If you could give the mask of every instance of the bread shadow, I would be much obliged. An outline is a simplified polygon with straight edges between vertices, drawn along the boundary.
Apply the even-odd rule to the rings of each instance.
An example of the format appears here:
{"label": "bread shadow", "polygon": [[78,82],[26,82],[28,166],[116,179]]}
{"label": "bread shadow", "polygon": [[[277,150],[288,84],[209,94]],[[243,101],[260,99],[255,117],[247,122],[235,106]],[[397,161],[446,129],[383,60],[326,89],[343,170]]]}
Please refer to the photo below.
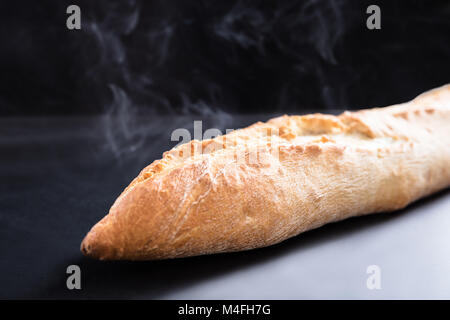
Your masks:
{"label": "bread shadow", "polygon": [[320,228],[306,232],[298,236],[272,246],[248,251],[210,255],[178,259],[140,262],[119,261],[105,262],[97,261],[81,256],[76,259],[72,259],[72,264],[78,264],[82,271],[82,290],[67,290],[65,285],[66,281],[65,275],[62,275],[61,280],[48,286],[43,291],[32,294],[32,298],[81,299],[163,299],[167,294],[205,280],[228,273],[235,272],[259,263],[285,255],[293,251],[300,250],[355,233],[400,218],[413,209],[425,207],[438,198],[448,194],[450,190],[445,190],[414,203],[405,209],[391,213],[384,213],[353,218],[326,225]]}

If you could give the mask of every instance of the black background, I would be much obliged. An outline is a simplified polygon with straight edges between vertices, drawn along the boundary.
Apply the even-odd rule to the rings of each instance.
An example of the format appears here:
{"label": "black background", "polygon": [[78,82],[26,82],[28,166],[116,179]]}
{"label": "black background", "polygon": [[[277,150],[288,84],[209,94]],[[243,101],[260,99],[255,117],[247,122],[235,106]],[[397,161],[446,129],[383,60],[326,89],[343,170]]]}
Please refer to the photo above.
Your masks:
{"label": "black background", "polygon": [[[220,110],[232,113],[297,112],[304,110],[351,109],[386,105],[407,100],[424,91],[448,82],[450,49],[450,1],[328,1],[324,0],[296,1],[74,1],[30,1],[1,1],[0,11],[0,115],[43,115],[100,114],[112,111],[189,114],[208,114]],[[369,4],[377,4],[382,8],[382,30],[366,29],[366,9]],[[82,30],[66,29],[66,9],[69,4],[79,4],[82,15]]]}

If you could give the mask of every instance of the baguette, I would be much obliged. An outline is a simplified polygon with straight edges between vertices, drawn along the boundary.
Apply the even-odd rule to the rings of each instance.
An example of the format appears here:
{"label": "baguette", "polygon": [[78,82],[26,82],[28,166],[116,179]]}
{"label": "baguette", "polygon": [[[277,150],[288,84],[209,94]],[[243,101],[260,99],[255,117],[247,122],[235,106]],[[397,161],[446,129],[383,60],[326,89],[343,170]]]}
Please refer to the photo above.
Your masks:
{"label": "baguette", "polygon": [[85,255],[102,260],[146,260],[171,258],[245,250],[272,245],[322,225],[355,216],[401,209],[415,200],[450,186],[450,84],[425,93],[407,103],[386,107],[344,113],[338,116],[319,114],[300,116],[283,116],[211,139],[200,141],[194,140],[165,152],[162,159],[154,161],[138,175],[117,199],[106,216],[91,229],[81,244],[81,250]]}

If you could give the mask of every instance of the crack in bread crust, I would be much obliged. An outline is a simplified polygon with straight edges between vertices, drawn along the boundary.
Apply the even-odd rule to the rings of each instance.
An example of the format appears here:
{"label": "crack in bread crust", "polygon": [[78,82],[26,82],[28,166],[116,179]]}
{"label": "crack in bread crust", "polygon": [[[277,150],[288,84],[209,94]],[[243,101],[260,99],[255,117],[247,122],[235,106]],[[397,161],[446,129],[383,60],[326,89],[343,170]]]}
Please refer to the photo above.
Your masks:
{"label": "crack in bread crust", "polygon": [[408,103],[388,107],[349,112],[336,116],[320,114],[300,116],[283,116],[255,124],[213,139],[189,142],[164,153],[163,158],[145,167],[113,204],[108,215],[92,228],[82,243],[82,253],[100,259],[122,259],[141,260],[170,258],[249,249],[270,245],[325,224],[355,216],[399,209],[418,199],[450,185],[450,84],[423,94]]}

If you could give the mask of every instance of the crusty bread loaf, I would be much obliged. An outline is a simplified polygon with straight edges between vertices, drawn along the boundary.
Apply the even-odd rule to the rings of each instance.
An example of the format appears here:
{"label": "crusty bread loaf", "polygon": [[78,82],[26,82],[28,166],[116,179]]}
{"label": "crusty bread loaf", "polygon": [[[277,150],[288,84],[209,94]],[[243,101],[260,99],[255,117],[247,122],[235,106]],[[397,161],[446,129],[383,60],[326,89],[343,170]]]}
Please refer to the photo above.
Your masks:
{"label": "crusty bread loaf", "polygon": [[114,203],[109,214],[93,227],[82,242],[81,249],[84,254],[99,259],[120,259],[143,260],[171,258],[250,249],[274,244],[324,224],[359,215],[400,209],[417,199],[450,186],[450,84],[423,94],[408,103],[388,107],[344,113],[338,116],[318,114],[302,116],[283,116],[209,140],[191,142],[174,148],[143,170]]}

